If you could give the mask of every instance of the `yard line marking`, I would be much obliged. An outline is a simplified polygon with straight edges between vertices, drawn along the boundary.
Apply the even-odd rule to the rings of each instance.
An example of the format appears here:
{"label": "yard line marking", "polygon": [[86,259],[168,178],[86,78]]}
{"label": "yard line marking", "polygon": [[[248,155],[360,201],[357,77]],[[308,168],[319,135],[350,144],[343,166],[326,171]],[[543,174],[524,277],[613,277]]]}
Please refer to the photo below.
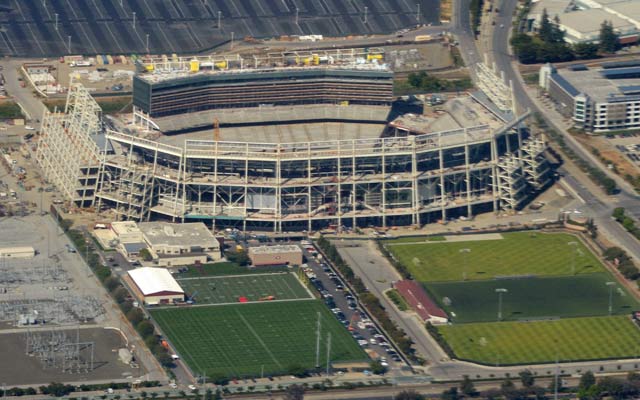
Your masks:
{"label": "yard line marking", "polygon": [[252,326],[248,323],[244,316],[236,309],[236,313],[254,336],[259,342],[263,347],[267,353],[277,365],[280,368],[284,368],[274,356],[266,345],[255,331]]}

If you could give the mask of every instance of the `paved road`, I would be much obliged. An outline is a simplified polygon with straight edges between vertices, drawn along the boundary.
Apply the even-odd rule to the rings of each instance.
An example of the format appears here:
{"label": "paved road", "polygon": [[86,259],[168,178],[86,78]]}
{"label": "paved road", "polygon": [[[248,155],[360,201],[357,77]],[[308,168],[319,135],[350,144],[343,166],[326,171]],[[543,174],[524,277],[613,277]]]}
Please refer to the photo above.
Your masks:
{"label": "paved road", "polygon": [[20,67],[22,61],[18,60],[1,60],[0,64],[3,68],[3,72],[5,79],[5,87],[8,93],[22,108],[26,112],[28,120],[31,120],[30,125],[39,130],[40,126],[36,121],[42,118],[44,107],[40,99],[33,95],[32,90],[29,86],[22,88],[18,79],[19,75],[18,70]]}

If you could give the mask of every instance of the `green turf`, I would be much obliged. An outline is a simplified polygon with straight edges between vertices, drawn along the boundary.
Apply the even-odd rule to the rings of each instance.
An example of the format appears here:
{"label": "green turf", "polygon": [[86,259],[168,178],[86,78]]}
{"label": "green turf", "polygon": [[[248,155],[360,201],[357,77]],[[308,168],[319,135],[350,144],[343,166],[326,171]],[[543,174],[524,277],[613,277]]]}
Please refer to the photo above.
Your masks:
{"label": "green turf", "polygon": [[[497,321],[498,299],[495,289],[504,288],[509,291],[503,295],[502,311],[504,320],[515,320],[538,319],[548,317],[570,317],[608,315],[609,289],[605,282],[615,280],[608,272],[572,276],[517,279],[507,279],[484,281],[450,282],[430,283],[425,285],[432,298],[438,302],[449,313],[454,323]],[[613,314],[627,314],[634,310],[640,309],[638,302],[619,285],[615,285],[612,295]],[[450,301],[450,305],[444,300],[446,296]]]}
{"label": "green turf", "polygon": [[292,273],[274,273],[270,274],[254,274],[248,275],[178,279],[177,280],[189,298],[195,294],[195,301],[199,304],[211,304],[234,303],[238,302],[239,297],[244,296],[250,301],[255,301],[268,296],[274,296],[276,300],[312,298],[309,293]]}
{"label": "green turf", "polygon": [[229,262],[218,262],[220,263],[204,264],[198,267],[196,266],[190,266],[186,272],[176,274],[176,278],[185,278],[211,276],[235,275],[250,274],[259,274],[267,272],[284,272],[290,270],[287,266],[271,266],[252,268],[241,266],[235,263]]}
{"label": "green turf", "polygon": [[640,351],[640,330],[628,317],[622,316],[607,317],[575,318],[550,321],[522,322],[484,323],[442,326],[438,328],[454,351],[457,358],[493,365],[540,363],[554,362],[557,354],[560,361],[569,361],[637,357]]}
{"label": "green turf", "polygon": [[[502,234],[503,239],[493,240],[454,242],[426,242],[424,238],[416,237],[385,241],[385,245],[395,258],[405,265],[416,280],[425,282],[458,281],[463,279],[474,280],[490,279],[499,276],[530,275],[572,275],[573,258],[575,254],[575,274],[582,274],[602,271],[603,267],[596,257],[573,235],[561,233],[517,232]],[[566,243],[577,242],[577,248],[583,253],[579,256],[574,247]],[[460,249],[470,249],[470,253],[461,253]]]}
{"label": "green turf", "polygon": [[326,364],[326,335],[331,332],[331,361],[366,361],[366,355],[347,331],[320,300],[301,300],[301,301],[261,303],[183,308],[152,309],[151,313],[180,355],[196,374],[203,373],[210,377],[219,376],[260,376],[263,366],[265,375],[286,373],[290,366],[295,365],[311,368],[315,367],[317,313],[321,314],[321,366]]}

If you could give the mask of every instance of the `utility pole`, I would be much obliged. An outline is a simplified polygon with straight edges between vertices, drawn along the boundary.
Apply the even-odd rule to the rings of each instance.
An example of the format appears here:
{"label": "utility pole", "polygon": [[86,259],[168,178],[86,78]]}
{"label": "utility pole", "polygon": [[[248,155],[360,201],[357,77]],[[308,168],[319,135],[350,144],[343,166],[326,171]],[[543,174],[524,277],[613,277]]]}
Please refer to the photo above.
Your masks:
{"label": "utility pole", "polygon": [[421,9],[421,5],[422,4],[418,3],[416,5],[417,10],[416,13],[416,21],[419,22],[420,22]]}
{"label": "utility pole", "polygon": [[578,242],[574,241],[571,241],[566,244],[575,248],[573,250],[572,253],[572,275],[575,275],[575,269],[576,255],[578,248]]}
{"label": "utility pole", "polygon": [[504,288],[498,288],[494,290],[498,295],[498,321],[502,321],[502,298],[503,294],[508,292],[508,290]]}
{"label": "utility pole", "polygon": [[218,30],[221,30],[221,11],[218,11],[217,14],[217,26]]}
{"label": "utility pole", "polygon": [[469,248],[464,248],[459,250],[459,253],[463,254],[463,281],[466,281],[467,277],[467,254],[471,252],[471,249]]}
{"label": "utility pole", "polygon": [[609,296],[608,311],[608,315],[611,316],[612,314],[612,301],[613,289],[615,285],[615,282],[609,281],[610,282],[606,282],[606,284],[609,288]]}
{"label": "utility pole", "polygon": [[367,24],[368,11],[368,7],[366,5],[364,8],[364,24]]}
{"label": "utility pole", "polygon": [[320,351],[321,331],[321,314],[319,311],[317,314],[318,319],[317,320],[316,343],[316,368],[320,368]]}
{"label": "utility pole", "polygon": [[331,338],[331,334],[329,331],[327,338],[327,353],[326,368],[326,372],[328,378],[330,375],[330,360]]}

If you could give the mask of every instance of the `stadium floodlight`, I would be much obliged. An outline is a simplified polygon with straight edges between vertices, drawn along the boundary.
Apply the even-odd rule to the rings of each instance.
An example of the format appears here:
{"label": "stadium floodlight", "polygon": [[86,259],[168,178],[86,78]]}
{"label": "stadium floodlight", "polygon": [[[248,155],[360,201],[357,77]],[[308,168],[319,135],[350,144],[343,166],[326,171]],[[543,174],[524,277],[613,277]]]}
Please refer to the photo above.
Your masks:
{"label": "stadium floodlight", "polygon": [[416,14],[416,21],[419,22],[420,22],[421,7],[420,3],[417,3],[416,6],[417,9]]}
{"label": "stadium floodlight", "polygon": [[218,11],[217,14],[217,27],[219,31],[221,28],[221,11]]}
{"label": "stadium floodlight", "polygon": [[367,24],[368,18],[367,20],[368,14],[368,8],[366,5],[364,8],[364,24]]}
{"label": "stadium floodlight", "polygon": [[578,248],[578,242],[574,241],[569,241],[571,242],[567,242],[567,245],[572,246],[576,249],[572,253],[572,275],[575,275],[575,270],[576,254],[579,249]]}
{"label": "stadium floodlight", "polygon": [[132,26],[135,31],[136,28],[136,13],[134,10],[132,13]]}
{"label": "stadium floodlight", "polygon": [[616,284],[615,282],[609,281],[610,282],[606,282],[606,284],[609,288],[609,294],[608,313],[610,317],[612,314],[612,301],[613,289]]}
{"label": "stadium floodlight", "polygon": [[146,51],[148,55],[149,53],[149,36],[150,36],[147,32],[146,37]]}
{"label": "stadium floodlight", "polygon": [[462,248],[464,249],[460,249],[458,253],[463,254],[463,281],[466,280],[467,276],[467,256],[466,254],[471,252],[471,249],[469,248]]}
{"label": "stadium floodlight", "polygon": [[498,288],[494,290],[498,295],[498,321],[502,321],[502,297],[504,293],[508,293],[508,289],[504,288]]}
{"label": "stadium floodlight", "polygon": [[58,31],[58,20],[59,14],[57,13],[54,14],[55,18],[55,24],[54,26],[56,31]]}

